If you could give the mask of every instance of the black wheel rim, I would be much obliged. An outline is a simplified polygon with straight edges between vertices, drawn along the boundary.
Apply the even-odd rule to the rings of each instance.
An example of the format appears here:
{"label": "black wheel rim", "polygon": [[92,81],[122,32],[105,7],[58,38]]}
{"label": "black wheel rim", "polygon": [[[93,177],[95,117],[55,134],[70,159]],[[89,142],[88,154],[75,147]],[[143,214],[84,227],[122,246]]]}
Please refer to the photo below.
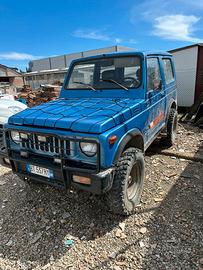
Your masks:
{"label": "black wheel rim", "polygon": [[127,195],[129,200],[132,200],[136,195],[139,189],[140,184],[141,180],[141,167],[139,162],[136,162],[133,166],[130,173],[128,177],[127,190]]}

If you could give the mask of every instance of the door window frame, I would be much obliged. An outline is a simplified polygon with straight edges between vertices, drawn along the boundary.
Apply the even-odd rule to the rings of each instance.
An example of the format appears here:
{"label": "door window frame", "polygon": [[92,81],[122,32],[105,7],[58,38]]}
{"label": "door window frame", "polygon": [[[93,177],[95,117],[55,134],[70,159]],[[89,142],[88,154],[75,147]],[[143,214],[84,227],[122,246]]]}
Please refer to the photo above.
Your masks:
{"label": "door window frame", "polygon": [[[162,79],[163,75],[162,77],[161,66],[160,57],[158,56],[148,56],[146,59],[146,88],[147,92],[146,90],[147,93],[157,91],[162,91],[163,89],[163,77]],[[159,67],[160,79],[162,83],[162,85],[161,89],[148,89],[148,60],[150,59],[157,59],[158,65]]]}
{"label": "door window frame", "polygon": [[[162,60],[163,71],[164,79],[166,85],[169,85],[175,81],[175,76],[174,67],[172,61],[170,57],[163,57]],[[165,73],[164,64],[164,60],[169,60],[171,65],[172,74],[173,76],[173,80],[168,83],[167,84]]]}

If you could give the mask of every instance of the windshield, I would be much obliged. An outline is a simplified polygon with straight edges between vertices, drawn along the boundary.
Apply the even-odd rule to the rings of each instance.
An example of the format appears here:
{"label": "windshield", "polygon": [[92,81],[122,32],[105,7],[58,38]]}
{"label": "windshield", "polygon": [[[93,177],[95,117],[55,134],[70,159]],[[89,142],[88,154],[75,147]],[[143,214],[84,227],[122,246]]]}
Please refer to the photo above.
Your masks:
{"label": "windshield", "polygon": [[65,87],[67,89],[90,89],[94,91],[98,89],[122,89],[127,90],[130,88],[136,88],[140,86],[141,82],[141,62],[140,57],[136,56],[130,56],[130,57],[102,58],[86,61],[77,62],[73,67],[72,71],[66,82]]}

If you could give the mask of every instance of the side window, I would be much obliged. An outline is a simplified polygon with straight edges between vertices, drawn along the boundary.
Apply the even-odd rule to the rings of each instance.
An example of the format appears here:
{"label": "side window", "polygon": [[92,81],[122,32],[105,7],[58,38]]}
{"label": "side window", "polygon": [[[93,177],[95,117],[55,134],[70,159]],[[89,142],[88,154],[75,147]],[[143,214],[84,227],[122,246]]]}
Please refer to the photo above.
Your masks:
{"label": "side window", "polygon": [[166,84],[170,84],[174,79],[174,77],[172,67],[171,60],[169,59],[163,59],[164,74],[165,78]]}
{"label": "side window", "polygon": [[160,89],[161,85],[160,64],[159,66],[159,63],[158,58],[148,58],[147,61],[147,79],[148,91],[153,90],[155,90]]}

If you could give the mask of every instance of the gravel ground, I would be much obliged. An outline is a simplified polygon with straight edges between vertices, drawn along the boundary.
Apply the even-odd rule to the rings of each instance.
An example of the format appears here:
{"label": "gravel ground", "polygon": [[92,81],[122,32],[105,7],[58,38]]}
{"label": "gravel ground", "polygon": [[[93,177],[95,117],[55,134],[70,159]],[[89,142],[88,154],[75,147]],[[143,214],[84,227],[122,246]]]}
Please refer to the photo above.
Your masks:
{"label": "gravel ground", "polygon": [[[49,187],[32,183],[30,186],[23,182],[8,169],[0,167],[0,270],[57,269],[85,270],[108,269],[121,270],[126,269],[163,270],[167,269],[172,270],[197,270],[199,261],[203,256],[203,232],[202,228],[203,220],[203,167],[202,163],[155,154],[148,151],[146,155],[146,181],[141,203],[137,208],[136,214],[126,218],[113,215],[106,211],[105,204],[101,198],[84,192],[77,192],[73,191],[67,194],[62,191]],[[179,128],[178,137],[174,149],[183,152],[197,152],[203,155],[203,131],[184,125]]]}

